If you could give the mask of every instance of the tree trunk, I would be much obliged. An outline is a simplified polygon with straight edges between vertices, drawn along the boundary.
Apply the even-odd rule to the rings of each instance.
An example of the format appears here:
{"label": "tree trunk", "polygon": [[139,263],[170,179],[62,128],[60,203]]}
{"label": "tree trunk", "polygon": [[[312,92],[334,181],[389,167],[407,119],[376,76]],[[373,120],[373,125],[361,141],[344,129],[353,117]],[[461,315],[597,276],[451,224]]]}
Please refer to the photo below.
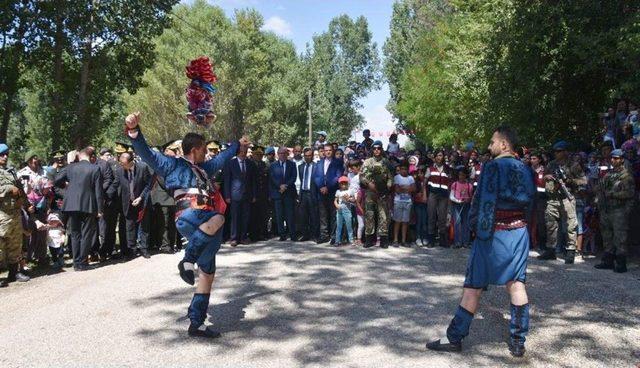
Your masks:
{"label": "tree trunk", "polygon": [[13,100],[15,96],[15,85],[13,89],[6,92],[6,97],[3,108],[2,121],[0,125],[0,142],[7,142],[8,126],[12,111],[13,105]]}
{"label": "tree trunk", "polygon": [[60,13],[56,18],[56,30],[54,40],[55,43],[53,48],[54,66],[54,76],[53,74],[54,85],[51,98],[53,111],[51,124],[52,140],[52,148],[54,151],[60,149],[62,144],[62,134],[57,134],[61,131],[63,115],[64,117],[61,96],[63,95],[62,90],[64,87],[63,76],[64,78],[64,66],[62,58],[64,42],[63,24],[64,18]]}
{"label": "tree trunk", "polygon": [[[94,36],[93,29],[89,28],[83,44],[83,51],[82,64],[80,78],[78,104],[76,114],[76,128],[75,132],[79,134],[75,142],[78,148],[87,144],[90,131],[90,125],[88,121],[87,110],[90,79],[90,69],[92,53],[92,48]],[[89,27],[93,26],[93,12],[95,8],[97,0],[92,0],[90,7]]]}

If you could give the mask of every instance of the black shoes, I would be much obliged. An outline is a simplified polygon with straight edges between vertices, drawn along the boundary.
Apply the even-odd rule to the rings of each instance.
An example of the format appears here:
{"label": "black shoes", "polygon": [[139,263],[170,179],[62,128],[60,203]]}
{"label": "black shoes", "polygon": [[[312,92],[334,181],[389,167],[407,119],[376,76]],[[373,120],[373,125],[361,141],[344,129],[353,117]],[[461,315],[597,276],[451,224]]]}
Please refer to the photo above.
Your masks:
{"label": "black shoes", "polygon": [[566,251],[565,260],[565,264],[574,264],[575,256],[575,250],[568,250]]}
{"label": "black shoes", "polygon": [[603,255],[600,263],[594,266],[597,269],[614,269],[614,258],[613,254],[605,252]]}
{"label": "black shoes", "polygon": [[388,238],[387,236],[380,236],[380,247],[384,249],[387,249],[389,247],[389,243]]}
{"label": "black shoes", "polygon": [[280,238],[279,236],[279,241],[285,241],[288,239],[285,237],[281,236]]}
{"label": "black shoes", "polygon": [[146,259],[149,259],[150,257],[150,255],[148,251],[146,250],[142,250],[141,253],[142,257]]}
{"label": "black shoes", "polygon": [[619,273],[623,273],[627,272],[626,260],[626,256],[617,255],[615,259],[615,263],[614,272]]}
{"label": "black shoes", "polygon": [[[178,265],[180,276],[186,283],[190,285],[194,285],[195,283],[195,274],[192,263],[188,263],[183,260],[181,260]],[[186,269],[185,267],[186,264]]]}
{"label": "black shoes", "polygon": [[74,265],[74,271],[82,272],[83,271],[87,271],[95,269],[95,266],[90,265],[86,264],[82,264],[78,265]]}
{"label": "black shoes", "polygon": [[536,258],[539,260],[554,260],[556,259],[555,250],[547,248],[547,249],[544,250],[542,254],[541,254]]}
{"label": "black shoes", "polygon": [[440,338],[438,340],[430,342],[426,344],[426,348],[430,350],[442,352],[461,352],[462,348],[461,343],[450,343],[452,342],[445,343],[441,343],[441,342]]}
{"label": "black shoes", "polygon": [[526,350],[524,346],[525,345],[508,343],[509,350],[512,356],[517,357],[521,357],[525,355]]}
{"label": "black shoes", "polygon": [[[193,337],[216,338],[220,337],[221,335],[222,334],[218,331],[213,329],[209,326],[204,328],[199,328],[194,326],[195,325],[190,325],[188,331],[189,336]],[[204,325],[200,326],[204,327]]]}

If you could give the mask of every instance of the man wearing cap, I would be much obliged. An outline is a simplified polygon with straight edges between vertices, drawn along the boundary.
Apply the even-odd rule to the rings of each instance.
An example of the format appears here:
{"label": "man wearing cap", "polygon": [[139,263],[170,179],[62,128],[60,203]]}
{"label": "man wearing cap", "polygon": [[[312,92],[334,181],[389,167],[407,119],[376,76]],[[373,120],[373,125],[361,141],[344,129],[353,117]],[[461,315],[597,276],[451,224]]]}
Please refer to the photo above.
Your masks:
{"label": "man wearing cap", "polygon": [[235,155],[240,146],[248,146],[250,142],[245,137],[231,144],[230,148],[221,153],[214,159],[205,162],[207,151],[204,137],[195,133],[187,133],[182,141],[183,158],[169,157],[150,149],[139,127],[140,113],[134,113],[127,116],[125,121],[127,134],[140,157],[160,176],[164,178],[167,190],[171,191],[176,201],[177,211],[176,228],[188,241],[184,257],[178,265],[181,278],[190,285],[195,285],[195,263],[199,266],[198,286],[188,309],[188,316],[191,322],[188,331],[190,336],[213,338],[219,337],[221,333],[204,325],[207,315],[211,290],[216,268],[215,256],[221,245],[224,216],[217,211],[223,212],[224,204],[219,202],[219,197],[209,179],[224,166],[225,162]]}
{"label": "man wearing cap", "polygon": [[628,241],[630,215],[633,208],[635,192],[635,185],[633,175],[624,167],[624,153],[620,148],[611,152],[611,163],[613,167],[603,178],[597,192],[597,205],[600,212],[600,226],[605,251],[602,257],[601,263],[594,267],[600,269],[612,269],[616,272],[622,273],[627,271],[626,262],[626,256]]}
{"label": "man wearing cap", "polygon": [[[541,253],[538,259],[543,260],[551,260],[556,259],[555,248],[558,238],[559,221],[562,221],[567,232],[565,262],[567,264],[574,264],[577,236],[577,221],[575,200],[573,196],[579,189],[587,184],[586,176],[579,164],[571,160],[568,150],[568,142],[560,141],[554,144],[555,159],[546,166],[544,178],[547,197],[547,203],[545,213],[545,222],[547,230],[547,239],[545,247],[540,249]],[[562,189],[563,183],[568,192]],[[567,178],[562,178],[563,174]]]}
{"label": "man wearing cap", "polygon": [[17,176],[26,184],[26,191],[30,206],[28,210],[29,214],[29,227],[31,231],[27,248],[27,260],[33,260],[37,261],[39,265],[48,265],[47,254],[46,236],[47,232],[45,227],[47,214],[49,207],[49,203],[46,197],[45,186],[49,181],[38,156],[34,151],[30,151],[25,154],[26,166],[17,172]]}
{"label": "man wearing cap", "polygon": [[270,197],[274,204],[276,224],[281,242],[287,239],[284,222],[286,221],[286,225],[291,241],[296,241],[295,216],[295,202],[296,198],[295,183],[297,175],[296,165],[292,161],[288,160],[289,150],[285,147],[280,147],[278,151],[278,160],[270,165]]}
{"label": "man wearing cap", "polygon": [[317,133],[316,131],[317,137],[317,139],[315,143],[314,144],[314,149],[318,150],[322,150],[327,142],[326,143],[327,133],[324,131],[318,131]]}
{"label": "man wearing cap", "polygon": [[207,142],[207,148],[208,152],[206,158],[207,160],[211,159],[215,157],[219,154],[220,150],[220,146],[219,142],[212,140]]}
{"label": "man wearing cap", "polygon": [[318,200],[320,221],[320,242],[324,242],[330,239],[330,243],[333,244],[338,240],[335,239],[336,209],[334,203],[335,197],[335,193],[338,189],[338,180],[344,171],[344,162],[335,158],[333,147],[330,143],[325,144],[323,152],[324,156],[315,166],[313,178],[318,189]]}
{"label": "man wearing cap", "polygon": [[256,200],[251,205],[250,215],[251,219],[249,223],[249,236],[252,241],[262,241],[267,239],[267,225],[269,213],[269,168],[263,160],[264,154],[264,148],[261,146],[253,146],[251,159],[256,167],[255,184]]}
{"label": "man wearing cap", "polygon": [[9,147],[3,143],[0,146],[0,261],[9,271],[8,277],[4,280],[0,281],[0,287],[6,287],[11,282],[15,281],[26,282],[30,278],[20,272],[20,261],[22,257],[22,235],[23,233],[21,215],[21,209],[26,200],[26,195],[22,189],[14,168],[8,166]]}
{"label": "man wearing cap", "polygon": [[366,187],[365,194],[365,242],[364,247],[367,248],[374,246],[376,242],[376,214],[377,216],[378,234],[380,238],[380,247],[384,248],[388,248],[388,220],[387,197],[393,185],[393,180],[394,176],[390,170],[390,163],[383,155],[383,146],[381,141],[376,141],[372,144],[373,156],[364,161],[362,171],[360,175],[360,183]]}

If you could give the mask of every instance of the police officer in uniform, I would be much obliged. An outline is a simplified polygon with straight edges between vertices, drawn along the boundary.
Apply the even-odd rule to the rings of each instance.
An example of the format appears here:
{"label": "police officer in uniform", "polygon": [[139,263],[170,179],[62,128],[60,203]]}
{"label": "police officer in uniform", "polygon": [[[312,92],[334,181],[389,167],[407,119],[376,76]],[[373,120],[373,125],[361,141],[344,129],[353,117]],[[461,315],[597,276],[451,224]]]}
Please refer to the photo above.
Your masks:
{"label": "police officer in uniform", "polygon": [[389,169],[390,165],[389,161],[383,156],[383,144],[379,141],[375,141],[372,145],[373,156],[365,160],[360,178],[361,185],[366,186],[365,195],[365,242],[364,247],[367,248],[374,246],[376,242],[376,214],[378,222],[378,234],[380,238],[380,248],[388,248],[388,214],[387,197],[393,184],[393,174]]}
{"label": "police officer in uniform", "polygon": [[30,278],[20,272],[19,265],[22,254],[22,232],[21,209],[22,204],[26,201],[26,195],[17,178],[15,169],[8,166],[8,159],[9,149],[6,144],[0,144],[0,261],[7,267],[9,272],[8,277],[0,282],[0,287],[6,287],[11,282],[15,281],[24,282],[29,281]]}
{"label": "police officer in uniform", "polygon": [[[547,204],[545,212],[545,221],[547,229],[547,242],[538,259],[543,260],[556,260],[555,249],[558,237],[558,224],[560,220],[566,225],[567,233],[565,264],[574,264],[577,236],[577,221],[575,200],[572,193],[576,193],[578,188],[587,184],[586,176],[579,164],[572,161],[568,152],[568,142],[560,141],[554,144],[555,159],[546,166],[544,178],[547,197]],[[567,190],[563,191],[563,184]],[[562,178],[563,173],[566,178]]]}
{"label": "police officer in uniform", "polygon": [[622,273],[627,271],[626,262],[626,256],[629,228],[629,220],[633,205],[633,200],[635,193],[635,185],[633,175],[624,167],[624,154],[622,150],[616,149],[611,154],[611,161],[612,167],[602,179],[598,189],[597,205],[600,212],[600,224],[605,252],[602,257],[601,263],[594,267],[598,269],[612,269],[616,272]]}

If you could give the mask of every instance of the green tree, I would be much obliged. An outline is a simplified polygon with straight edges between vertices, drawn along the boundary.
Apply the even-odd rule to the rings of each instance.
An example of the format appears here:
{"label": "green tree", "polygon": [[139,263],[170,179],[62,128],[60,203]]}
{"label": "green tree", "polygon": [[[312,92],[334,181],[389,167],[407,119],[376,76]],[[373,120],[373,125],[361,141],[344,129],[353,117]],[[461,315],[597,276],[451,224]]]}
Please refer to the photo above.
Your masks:
{"label": "green tree", "polygon": [[361,106],[359,99],[367,95],[371,90],[379,88],[381,77],[379,60],[376,43],[372,42],[372,38],[366,18],[361,16],[354,20],[345,15],[341,15],[330,22],[327,32],[314,36],[312,48],[308,49],[303,59],[307,70],[306,76],[309,81],[309,88],[312,92],[313,100],[312,106],[314,126],[317,130],[326,130],[330,135],[330,140],[337,141],[345,141],[350,136],[352,131],[363,123],[364,119],[357,111]]}

